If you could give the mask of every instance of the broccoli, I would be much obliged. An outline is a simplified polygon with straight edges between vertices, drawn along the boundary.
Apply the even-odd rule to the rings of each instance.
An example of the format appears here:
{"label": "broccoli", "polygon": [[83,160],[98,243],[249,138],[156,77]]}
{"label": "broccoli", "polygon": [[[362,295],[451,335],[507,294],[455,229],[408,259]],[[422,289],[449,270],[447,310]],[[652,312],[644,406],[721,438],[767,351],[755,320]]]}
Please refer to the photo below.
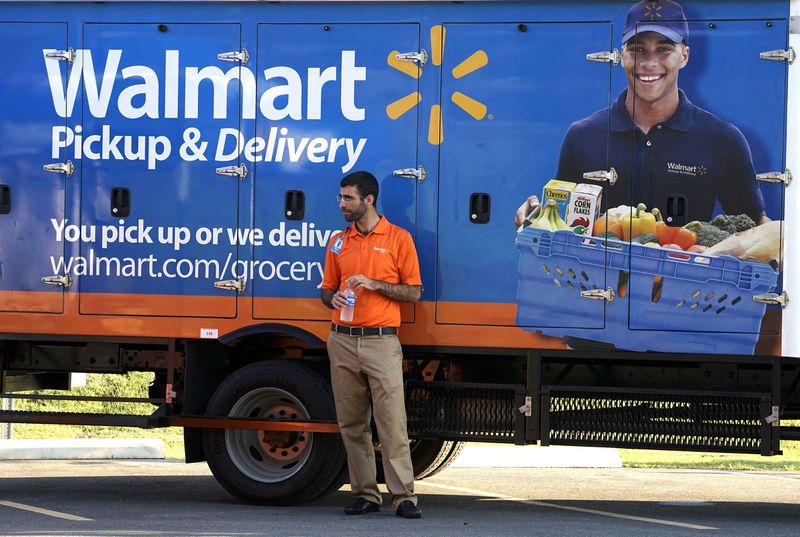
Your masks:
{"label": "broccoli", "polygon": [[645,233],[632,238],[630,242],[641,244],[653,243],[657,243],[658,241],[656,234],[652,233]]}
{"label": "broccoli", "polygon": [[620,240],[620,237],[615,233],[608,231],[601,233],[597,236],[600,238],[609,239]]}
{"label": "broccoli", "polygon": [[746,214],[740,214],[738,215],[719,215],[710,221],[710,224],[719,228],[732,234],[745,231],[752,228],[757,224]]}
{"label": "broccoli", "polygon": [[694,231],[697,237],[696,244],[707,247],[713,246],[725,239],[729,237],[731,233],[727,231],[709,223],[697,221],[693,221],[685,225],[684,228]]}

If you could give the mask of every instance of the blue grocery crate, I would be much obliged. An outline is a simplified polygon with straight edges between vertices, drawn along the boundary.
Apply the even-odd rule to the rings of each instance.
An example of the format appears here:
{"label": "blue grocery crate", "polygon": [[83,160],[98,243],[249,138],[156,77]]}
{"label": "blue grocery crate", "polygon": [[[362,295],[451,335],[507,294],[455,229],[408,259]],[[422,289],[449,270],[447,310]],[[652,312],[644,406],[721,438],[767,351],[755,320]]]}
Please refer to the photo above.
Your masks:
{"label": "blue grocery crate", "polygon": [[[766,306],[753,301],[753,296],[775,290],[779,274],[768,264],[742,261],[729,256],[715,257],[650,247],[618,241],[578,236],[568,231],[551,232],[529,227],[518,233],[516,243],[521,252],[517,298],[517,324],[526,329],[557,337],[573,337],[611,344],[620,349],[643,351],[741,354],[752,354],[759,336],[760,325]],[[581,297],[580,292],[586,289],[604,289],[613,288],[616,297],[610,304]]]}

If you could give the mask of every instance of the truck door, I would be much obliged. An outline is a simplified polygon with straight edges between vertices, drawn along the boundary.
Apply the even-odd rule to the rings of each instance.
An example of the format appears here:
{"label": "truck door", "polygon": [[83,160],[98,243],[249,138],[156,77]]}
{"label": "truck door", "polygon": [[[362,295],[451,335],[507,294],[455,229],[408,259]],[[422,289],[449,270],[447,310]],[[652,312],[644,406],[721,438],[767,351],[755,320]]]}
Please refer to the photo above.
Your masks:
{"label": "truck door", "polygon": [[[419,51],[419,26],[415,24],[261,24],[258,31],[258,110],[254,137],[245,141],[245,152],[254,162],[255,199],[254,228],[264,232],[263,244],[253,247],[252,293],[254,318],[329,320],[331,312],[321,305],[319,297],[326,247],[332,234],[347,227],[336,199],[341,178],[353,171],[368,170],[376,176],[380,186],[378,210],[393,223],[414,232],[417,181],[393,176],[393,170],[417,167],[417,117],[418,75],[412,76],[396,67],[415,72],[415,64],[396,62],[395,53]],[[411,307],[404,310],[404,321],[414,312]]]}
{"label": "truck door", "polygon": [[[86,314],[118,314],[229,317],[236,315],[237,294],[234,283],[237,269],[238,192],[248,177],[238,175],[238,157],[221,165],[215,162],[216,145],[220,132],[240,129],[241,73],[244,68],[239,61],[223,61],[242,50],[239,24],[85,24],[83,28],[82,153],[81,223],[96,230],[96,240],[81,242],[81,255],[88,267],[80,278],[80,312]],[[215,288],[215,282],[228,282],[229,290]],[[225,175],[217,173],[218,167],[229,167]]]}
{"label": "truck door", "polygon": [[[687,66],[679,72],[679,86],[692,103],[736,127],[747,142],[743,150],[727,138],[717,136],[713,145],[703,152],[689,144],[669,148],[659,142],[662,129],[656,126],[647,137],[647,150],[660,152],[641,172],[632,189],[661,209],[668,224],[681,227],[691,220],[708,220],[715,215],[740,212],[755,198],[747,185],[755,184],[763,197],[766,214],[771,220],[783,221],[784,183],[779,180],[785,169],[784,140],[788,61],[763,59],[761,53],[786,49],[786,20],[715,21],[689,22],[690,55]],[[730,252],[732,257],[687,255],[683,253],[648,250],[646,256],[632,256],[632,264],[640,266],[639,272],[632,266],[630,326],[634,331],[708,332],[727,334],[722,337],[696,337],[692,352],[714,351],[739,354],[752,354],[759,333],[776,333],[780,324],[781,307],[769,305],[764,318],[764,305],[754,300],[756,296],[781,291],[781,278],[776,263],[754,262],[743,252]],[[733,163],[747,162],[749,145],[756,176],[778,182],[758,181],[751,175],[745,177],[747,165]],[[774,242],[773,250],[779,247],[782,236],[779,223],[763,242]],[[696,117],[686,129],[702,128],[703,121]],[[718,199],[712,210],[707,210],[708,200]],[[640,332],[636,339],[645,339],[644,332]]]}
{"label": "truck door", "polygon": [[[440,163],[438,219],[437,323],[554,327],[553,335],[567,335],[560,329],[604,327],[604,301],[581,298],[581,292],[602,290],[607,287],[603,243],[596,241],[587,246],[595,265],[587,269],[572,252],[546,252],[515,246],[514,212],[532,194],[541,197],[544,184],[556,177],[561,141],[571,123],[608,106],[611,64],[587,62],[586,53],[610,50],[611,27],[610,23],[517,23],[509,24],[444,24],[444,50],[441,72],[441,116]],[[580,243],[574,246],[579,255],[584,249]]]}
{"label": "truck door", "polygon": [[[0,23],[0,46],[7,51],[15,51],[6,55],[0,85],[3,98],[0,102],[0,238],[0,309],[7,311],[62,313],[63,309],[63,292],[67,282],[63,265],[64,241],[55,228],[63,226],[65,215],[65,193],[67,181],[75,181],[65,173],[43,171],[43,165],[67,161],[51,159],[51,135],[67,125],[66,110],[51,96],[64,93],[65,81],[71,70],[68,62],[45,54],[67,50],[67,25],[62,23]],[[43,282],[42,277],[48,278],[52,285]]]}

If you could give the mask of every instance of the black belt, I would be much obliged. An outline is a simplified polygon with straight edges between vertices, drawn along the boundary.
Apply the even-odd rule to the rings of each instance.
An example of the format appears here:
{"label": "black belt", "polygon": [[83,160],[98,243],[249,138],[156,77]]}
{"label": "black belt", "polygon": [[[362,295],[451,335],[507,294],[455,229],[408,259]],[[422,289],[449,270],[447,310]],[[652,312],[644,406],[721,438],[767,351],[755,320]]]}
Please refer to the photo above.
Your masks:
{"label": "black belt", "polygon": [[396,335],[398,331],[396,327],[365,327],[341,325],[332,323],[331,330],[335,332],[352,336],[363,336],[386,335]]}

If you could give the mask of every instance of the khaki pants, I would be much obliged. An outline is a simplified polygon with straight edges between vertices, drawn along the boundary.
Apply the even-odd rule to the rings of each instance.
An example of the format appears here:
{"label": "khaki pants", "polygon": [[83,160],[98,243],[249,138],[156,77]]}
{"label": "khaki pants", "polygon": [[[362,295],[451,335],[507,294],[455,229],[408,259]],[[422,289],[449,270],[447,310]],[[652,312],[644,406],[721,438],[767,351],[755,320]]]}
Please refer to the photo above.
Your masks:
{"label": "khaki pants", "polygon": [[402,348],[396,335],[358,337],[331,332],[327,341],[337,418],[348,461],[352,494],[380,504],[381,497],[376,478],[374,449],[370,427],[370,419],[373,413],[380,441],[385,480],[392,497],[393,510],[401,501],[408,500],[418,503],[413,488],[414,477],[407,432],[402,373]]}

